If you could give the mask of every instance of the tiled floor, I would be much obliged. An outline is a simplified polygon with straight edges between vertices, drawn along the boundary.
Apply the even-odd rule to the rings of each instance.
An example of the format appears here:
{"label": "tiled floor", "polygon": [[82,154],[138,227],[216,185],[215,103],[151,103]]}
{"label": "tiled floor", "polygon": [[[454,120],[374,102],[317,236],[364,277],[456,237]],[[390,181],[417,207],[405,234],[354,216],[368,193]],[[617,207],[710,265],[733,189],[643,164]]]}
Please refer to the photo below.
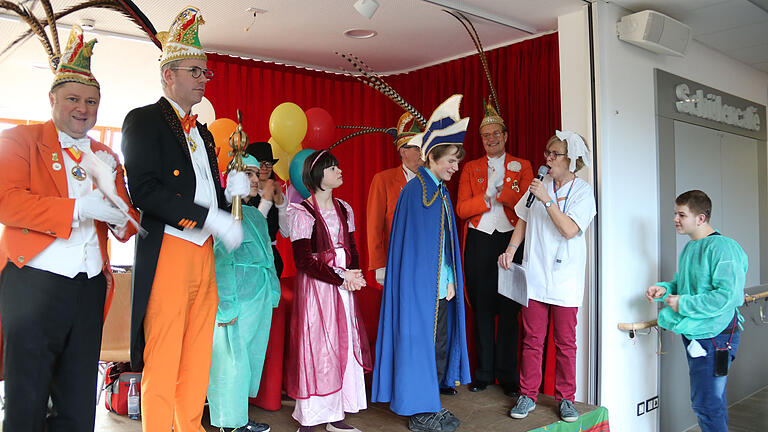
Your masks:
{"label": "tiled floor", "polygon": [[[464,387],[460,388],[458,396],[442,396],[443,405],[457,416],[463,422],[458,431],[465,432],[527,430],[553,423],[559,420],[555,401],[547,396],[540,397],[536,410],[523,420],[516,420],[509,417],[508,412],[515,400],[504,395],[498,386],[492,386],[482,393],[471,393]],[[372,404],[366,411],[346,417],[347,422],[365,432],[407,432],[407,418],[398,416],[391,412],[386,404]],[[282,408],[278,411],[272,412],[251,406],[250,416],[253,420],[270,424],[273,432],[295,432],[299,425],[292,419],[293,401],[284,401]],[[139,422],[128,420],[124,417],[109,414],[100,406],[98,410],[96,432],[137,432],[141,430]],[[582,414],[595,408],[584,404],[577,404],[577,408]],[[205,417],[203,422],[209,432],[218,430],[209,426]],[[324,427],[316,427],[316,431],[325,431]]]}
{"label": "tiled floor", "polygon": [[[729,408],[729,432],[763,432],[768,431],[768,386],[748,398],[734,405]],[[686,432],[701,432],[700,428],[697,426]]]}
{"label": "tiled floor", "polygon": [[[537,409],[525,420],[513,420],[506,415],[514,400],[503,395],[498,387],[492,385],[487,391],[480,393],[470,393],[464,388],[459,389],[459,394],[454,397],[442,396],[444,406],[456,414],[463,421],[459,431],[465,432],[523,430],[529,430],[558,420],[554,402],[551,398],[541,397]],[[734,405],[729,409],[730,421],[730,432],[768,432],[768,386],[750,397]],[[393,414],[384,404],[373,404],[368,410],[348,417],[348,422],[366,432],[403,432],[407,430],[407,419]],[[298,426],[291,418],[293,402],[285,401],[281,410],[273,412],[251,407],[250,415],[253,420],[270,423],[273,432],[294,432]],[[102,403],[97,408],[97,416],[95,432],[141,432],[140,422],[129,420],[125,417],[111,414],[105,410]],[[576,404],[581,413],[589,411],[592,407],[582,404]],[[208,432],[217,431],[204,420]],[[687,432],[701,432],[697,426]]]}

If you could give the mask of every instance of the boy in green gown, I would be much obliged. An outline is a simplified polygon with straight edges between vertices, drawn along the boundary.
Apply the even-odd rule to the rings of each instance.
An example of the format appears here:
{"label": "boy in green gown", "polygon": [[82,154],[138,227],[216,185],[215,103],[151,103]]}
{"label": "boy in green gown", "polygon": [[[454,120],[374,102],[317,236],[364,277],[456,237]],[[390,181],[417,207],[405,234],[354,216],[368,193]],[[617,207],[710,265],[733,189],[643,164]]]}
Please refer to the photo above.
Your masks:
{"label": "boy in green gown", "polygon": [[689,371],[692,407],[698,419],[702,432],[728,432],[728,413],[726,399],[727,369],[735,358],[740,338],[740,323],[743,319],[737,309],[744,301],[744,290],[748,261],[747,255],[736,241],[720,234],[710,225],[711,201],[703,191],[693,190],[679,195],[676,200],[674,221],[677,232],[691,237],[679,257],[678,269],[672,281],[658,283],[647,289],[646,296],[649,301],[662,301],[670,306],[659,311],[658,326],[681,335],[686,348]]}
{"label": "boy in green gown", "polygon": [[[255,397],[258,393],[269,335],[273,308],[277,308],[280,297],[280,284],[276,273],[266,218],[256,207],[242,206],[243,216],[242,225],[244,238],[239,248],[230,253],[218,240],[214,245],[216,281],[219,301],[213,338],[213,347],[208,394],[211,424],[226,432],[270,432],[269,425],[248,421],[248,397]],[[258,162],[250,156],[244,159],[247,167],[256,166],[258,171]]]}

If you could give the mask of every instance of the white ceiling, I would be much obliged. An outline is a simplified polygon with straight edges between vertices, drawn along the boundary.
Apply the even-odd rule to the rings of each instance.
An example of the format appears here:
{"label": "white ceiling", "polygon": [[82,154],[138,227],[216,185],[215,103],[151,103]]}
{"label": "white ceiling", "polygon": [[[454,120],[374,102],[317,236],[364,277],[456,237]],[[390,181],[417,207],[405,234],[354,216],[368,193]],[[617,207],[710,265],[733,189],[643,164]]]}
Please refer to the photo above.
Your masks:
{"label": "white ceiling", "polygon": [[[179,10],[191,3],[199,6],[206,21],[199,34],[204,46],[214,51],[330,71],[347,67],[346,62],[335,55],[333,51],[350,52],[364,59],[379,73],[393,73],[415,69],[474,53],[474,47],[460,24],[432,2],[442,2],[492,19],[471,18],[486,48],[505,45],[531,35],[500,22],[528,29],[537,34],[556,30],[557,17],[577,10],[585,5],[583,0],[378,0],[381,5],[371,20],[361,17],[352,6],[355,0],[230,0],[214,2],[210,0],[167,0],[163,2],[135,0],[159,32],[166,30]],[[128,108],[153,102],[161,92],[156,64],[159,52],[132,23],[114,11],[85,10],[62,20],[62,24],[76,23],[83,18],[95,19],[97,34],[87,34],[87,38],[98,37],[93,68],[105,96],[100,109],[99,125],[119,126]],[[637,11],[650,8],[669,15],[691,26],[696,40],[768,73],[768,0],[612,0],[623,7]],[[42,119],[48,116],[47,90],[51,77],[42,46],[35,38],[31,38],[0,59],[0,117]],[[0,12],[0,49],[28,27],[15,17]],[[368,28],[378,32],[378,36],[367,40],[352,40],[341,35],[348,28]],[[267,14],[259,17],[248,32],[244,31],[252,16],[244,10],[249,7],[267,9]],[[83,0],[52,0],[58,12]],[[44,16],[37,0],[24,0],[40,16]],[[121,34],[133,35],[133,41],[114,36]],[[65,40],[67,29],[62,27],[60,39]]]}
{"label": "white ceiling", "polygon": [[[583,0],[379,0],[380,6],[371,20],[365,18],[353,8],[354,0],[241,0],[215,1],[168,0],[164,1],[134,0],[158,31],[166,30],[177,13],[189,4],[199,7],[206,23],[200,30],[201,41],[207,50],[326,70],[340,70],[346,63],[333,52],[350,52],[362,58],[380,74],[411,70],[474,53],[474,46],[457,20],[442,11],[444,5],[487,17],[491,20],[470,16],[485,47],[501,46],[528,37],[530,33],[508,26],[513,25],[537,34],[556,30],[558,16],[572,12],[585,5]],[[90,9],[74,13],[60,21],[64,24],[78,23],[82,18],[95,19],[95,30],[141,36],[140,30],[116,12]],[[371,39],[356,40],[343,36],[344,31],[353,28],[371,29],[379,34]],[[52,0],[55,10],[63,10],[81,0]],[[9,27],[0,20],[1,42],[12,39]],[[251,7],[267,10],[266,14],[258,16],[251,26],[253,14],[245,10]],[[44,16],[38,0],[24,0],[40,16]],[[243,30],[250,25],[250,31]]]}
{"label": "white ceiling", "polygon": [[694,39],[733,58],[768,73],[768,0],[613,0],[614,3],[633,11],[652,9],[670,16],[692,27],[692,35]]}
{"label": "white ceiling", "polygon": [[[200,7],[206,23],[201,29],[200,36],[205,47],[212,51],[330,71],[342,70],[347,64],[333,52],[350,52],[362,58],[378,72],[385,74],[412,70],[475,53],[474,47],[458,22],[441,10],[453,7],[488,19],[469,14],[486,48],[491,48],[508,44],[532,35],[556,30],[557,16],[574,11],[583,6],[585,0],[378,0],[380,6],[370,21],[353,8],[354,0],[244,0],[212,1],[168,0],[164,1],[134,0],[159,31],[166,30],[178,11],[190,3]],[[758,69],[768,72],[768,0],[611,0],[617,4],[633,11],[652,9],[666,14],[691,26],[695,40]],[[116,12],[90,9],[77,12],[62,20],[63,24],[77,23],[84,18],[95,19],[97,32],[102,35],[113,33],[143,37],[137,27]],[[0,12],[0,42],[2,46],[26,28],[24,24],[2,19],[13,15]],[[353,28],[371,29],[379,33],[375,38],[355,41],[342,35],[344,31]],[[62,10],[83,0],[52,0],[55,10]],[[38,0],[23,0],[39,16],[44,16]],[[252,7],[268,11],[253,20]],[[7,55],[0,58],[0,63],[7,60]]]}

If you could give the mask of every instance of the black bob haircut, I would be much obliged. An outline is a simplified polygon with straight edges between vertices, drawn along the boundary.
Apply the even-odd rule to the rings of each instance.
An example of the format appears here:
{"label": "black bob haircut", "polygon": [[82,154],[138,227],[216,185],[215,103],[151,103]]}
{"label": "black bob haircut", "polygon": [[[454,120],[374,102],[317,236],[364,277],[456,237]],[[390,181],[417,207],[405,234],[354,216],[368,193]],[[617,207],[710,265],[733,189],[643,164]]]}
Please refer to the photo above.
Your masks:
{"label": "black bob haircut", "polygon": [[313,192],[319,190],[324,190],[321,185],[324,174],[324,170],[327,168],[339,165],[336,157],[326,150],[318,150],[309,155],[304,162],[302,173],[302,181],[309,191]]}

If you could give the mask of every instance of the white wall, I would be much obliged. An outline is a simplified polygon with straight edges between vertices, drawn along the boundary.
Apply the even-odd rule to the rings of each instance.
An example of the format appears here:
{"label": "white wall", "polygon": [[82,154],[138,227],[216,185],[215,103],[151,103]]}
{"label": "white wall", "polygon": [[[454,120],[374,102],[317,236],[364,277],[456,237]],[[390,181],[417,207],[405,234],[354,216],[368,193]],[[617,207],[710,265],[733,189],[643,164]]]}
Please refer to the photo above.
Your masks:
{"label": "white wall", "polygon": [[[558,29],[561,105],[561,129],[576,132],[584,138],[589,148],[593,148],[592,133],[591,82],[590,72],[589,45],[586,5],[580,11],[558,17]],[[589,372],[595,369],[593,365],[596,360],[594,329],[595,323],[592,316],[596,309],[596,299],[593,294],[596,283],[596,276],[594,270],[594,245],[588,241],[588,264],[585,296],[577,317],[577,347],[576,400],[596,403],[595,396],[591,391],[590,384],[595,379]],[[592,170],[588,168],[580,171],[579,176],[591,184],[594,183]],[[594,223],[585,234],[588,240],[594,237]]]}
{"label": "white wall", "polygon": [[[612,430],[656,431],[659,409],[638,417],[635,412],[637,403],[658,394],[657,382],[658,378],[657,335],[643,336],[630,340],[627,334],[616,329],[616,323],[649,320],[657,317],[657,308],[643,300],[644,289],[658,280],[659,234],[658,176],[655,106],[654,68],[659,68],[749,100],[765,105],[768,98],[768,75],[749,67],[693,41],[684,58],[658,55],[620,41],[616,35],[616,22],[630,12],[610,3],[596,2],[594,6],[598,88],[598,146],[597,150],[600,230],[599,282],[601,289],[599,354],[600,403],[609,409]],[[665,351],[683,348],[676,345],[662,347]]]}
{"label": "white wall", "polygon": [[[131,109],[154,102],[162,95],[158,61],[160,50],[150,43],[134,41],[107,36],[97,36],[86,33],[86,40],[97,38],[92,59],[92,71],[100,84],[102,97],[96,126],[121,127],[124,117]],[[47,94],[54,76],[48,66],[47,56],[40,42],[34,37],[0,59],[0,118],[46,120],[50,119],[50,106]],[[19,34],[26,29],[26,25],[3,22],[1,28],[5,34]],[[66,42],[69,30],[59,29],[62,44]]]}

